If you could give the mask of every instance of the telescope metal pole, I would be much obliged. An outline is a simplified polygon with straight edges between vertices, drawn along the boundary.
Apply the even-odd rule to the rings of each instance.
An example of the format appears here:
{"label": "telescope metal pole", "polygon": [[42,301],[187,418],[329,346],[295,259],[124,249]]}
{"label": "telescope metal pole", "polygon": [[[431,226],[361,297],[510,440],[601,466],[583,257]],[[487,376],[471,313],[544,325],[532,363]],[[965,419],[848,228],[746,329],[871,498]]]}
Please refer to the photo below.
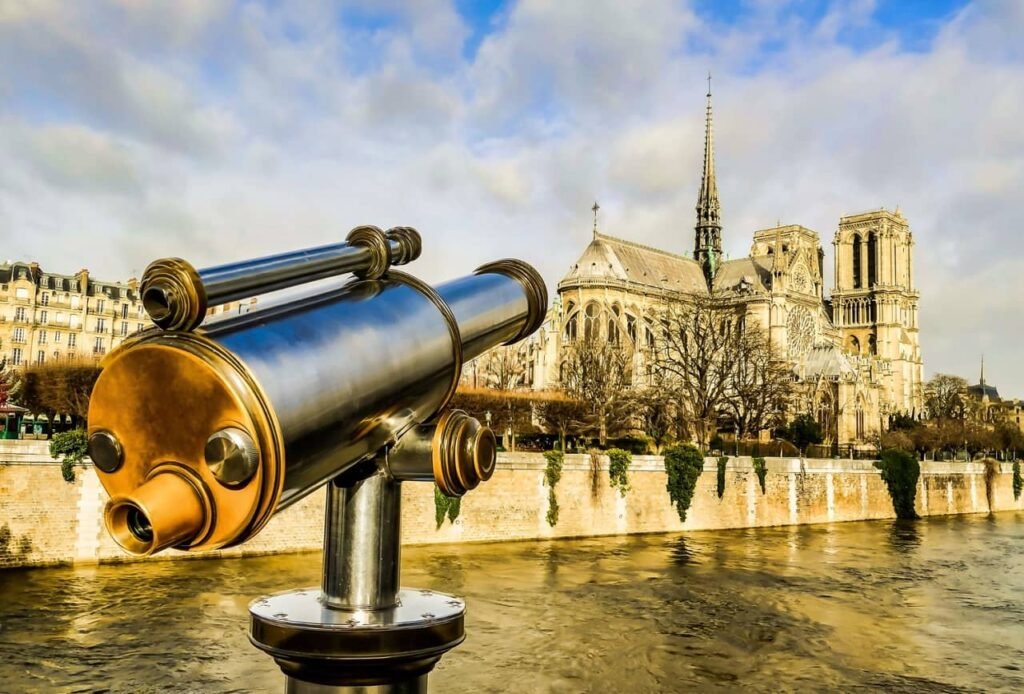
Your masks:
{"label": "telescope metal pole", "polygon": [[400,553],[401,483],[393,475],[384,451],[371,461],[346,471],[327,485],[321,590],[310,589],[286,592],[258,600],[251,607],[251,641],[274,657],[286,676],[286,694],[426,694],[428,674],[443,654],[463,641],[464,601],[432,590],[400,589]]}
{"label": "telescope metal pole", "polygon": [[[326,608],[348,611],[376,611],[391,609],[397,604],[400,585],[400,538],[401,484],[389,475],[378,455],[376,471],[368,477],[343,486],[336,481],[329,484],[327,490],[323,559],[322,600]],[[425,694],[427,690],[427,674],[402,678],[392,683],[366,686],[327,685],[308,682],[287,676],[286,694]]]}

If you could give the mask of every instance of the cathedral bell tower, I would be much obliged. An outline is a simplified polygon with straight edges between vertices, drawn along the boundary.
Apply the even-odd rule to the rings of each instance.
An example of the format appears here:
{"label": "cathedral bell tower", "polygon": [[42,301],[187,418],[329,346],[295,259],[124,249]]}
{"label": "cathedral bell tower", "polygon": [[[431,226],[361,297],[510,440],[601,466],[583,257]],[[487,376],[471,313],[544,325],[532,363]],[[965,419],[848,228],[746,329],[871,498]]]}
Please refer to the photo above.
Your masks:
{"label": "cathedral bell tower", "polygon": [[709,287],[720,264],[722,254],[721,239],[720,205],[715,173],[712,124],[711,77],[709,73],[706,112],[704,163],[701,185],[696,206],[697,218],[695,229],[695,243],[694,258],[701,266]]}
{"label": "cathedral bell tower", "polygon": [[920,412],[923,406],[923,371],[919,340],[918,310],[919,292],[914,288],[913,255],[914,241],[907,222],[898,209],[894,212],[880,210],[841,218],[835,241],[835,287],[832,292],[833,322],[840,331],[847,352],[880,360],[891,380],[892,410],[911,414]]}

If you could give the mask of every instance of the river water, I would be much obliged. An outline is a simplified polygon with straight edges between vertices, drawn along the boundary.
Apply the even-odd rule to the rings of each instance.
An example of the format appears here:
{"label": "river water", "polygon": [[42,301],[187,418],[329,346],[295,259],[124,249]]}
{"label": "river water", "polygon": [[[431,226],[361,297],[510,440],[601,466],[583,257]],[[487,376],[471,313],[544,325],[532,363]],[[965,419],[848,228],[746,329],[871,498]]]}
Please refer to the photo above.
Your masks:
{"label": "river water", "polygon": [[[404,585],[449,591],[468,598],[467,642],[446,656],[431,676],[432,692],[506,692],[821,691],[878,689],[900,692],[1024,691],[1024,513],[938,518],[913,522],[878,522],[508,544],[413,547],[404,549]],[[283,680],[273,661],[247,643],[247,603],[262,594],[319,583],[319,554],[244,559],[161,562],[83,568],[0,572],[0,692],[117,692],[282,692]]]}

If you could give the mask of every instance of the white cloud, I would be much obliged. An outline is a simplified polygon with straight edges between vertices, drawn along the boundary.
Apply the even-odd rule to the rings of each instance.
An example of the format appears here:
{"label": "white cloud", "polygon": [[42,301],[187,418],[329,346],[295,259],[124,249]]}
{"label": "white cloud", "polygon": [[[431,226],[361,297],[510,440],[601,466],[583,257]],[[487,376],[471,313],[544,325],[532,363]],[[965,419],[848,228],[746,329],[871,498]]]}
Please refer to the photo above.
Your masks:
{"label": "white cloud", "polygon": [[[974,374],[975,355],[984,347],[992,380],[1010,394],[1024,394],[1024,376],[1013,368],[1014,343],[1024,338],[1024,322],[1017,317],[1024,238],[1019,193],[1024,187],[1024,11],[1015,0],[974,4],[945,22],[928,51],[906,51],[896,30],[871,25],[872,2],[836,3],[820,21],[809,21],[779,3],[763,3],[732,27],[708,22],[679,1],[557,3],[525,0],[507,8],[471,62],[462,56],[469,29],[449,2],[347,0],[338,4],[226,2],[155,3],[118,1],[77,4],[0,2],[0,155],[0,243],[6,256],[36,259],[58,272],[87,264],[101,277],[124,277],[159,255],[185,255],[200,265],[338,239],[356,223],[411,224],[422,229],[427,244],[418,271],[433,280],[464,272],[492,257],[518,255],[536,263],[553,286],[589,239],[593,199],[600,200],[602,230],[678,251],[689,251],[702,151],[704,74],[714,71],[716,148],[729,254],[748,252],[752,231],[780,220],[816,228],[828,252],[839,215],[900,204],[915,233],[922,304],[922,342],[927,369]],[[842,41],[851,30],[880,37],[871,50],[855,50]],[[381,25],[345,23],[347,13],[387,16]]]}

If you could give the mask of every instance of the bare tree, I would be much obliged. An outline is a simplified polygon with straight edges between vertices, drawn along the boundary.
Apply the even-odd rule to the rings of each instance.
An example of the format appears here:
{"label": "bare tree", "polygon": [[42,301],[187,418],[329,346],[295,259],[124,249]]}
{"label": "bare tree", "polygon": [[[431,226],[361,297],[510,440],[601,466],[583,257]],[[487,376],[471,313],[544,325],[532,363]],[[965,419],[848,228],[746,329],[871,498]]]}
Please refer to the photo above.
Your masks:
{"label": "bare tree", "polygon": [[689,417],[701,448],[707,450],[710,429],[716,425],[719,413],[725,403],[742,331],[742,323],[736,310],[713,295],[675,302],[667,306],[661,316],[662,332],[655,345],[654,362],[664,384],[673,394],[681,406],[679,415]]}
{"label": "bare tree", "polygon": [[535,402],[537,415],[548,429],[556,431],[559,436],[560,450],[565,451],[566,447],[566,437],[572,433],[579,434],[586,428],[587,410],[585,404],[561,391],[553,393],[539,394]]}
{"label": "bare tree", "polygon": [[522,344],[497,347],[486,352],[465,369],[462,381],[464,392],[475,393],[491,401],[487,408],[492,414],[494,423],[502,429],[506,436],[505,444],[509,450],[515,450],[515,434],[529,424],[531,408],[530,399],[522,397],[521,391],[528,387],[526,381],[527,363]]}
{"label": "bare tree", "polygon": [[966,413],[967,405],[967,381],[959,376],[939,373],[929,380],[925,386],[925,403],[930,417],[936,419],[963,419]]}
{"label": "bare tree", "polygon": [[616,405],[620,403],[630,382],[632,355],[630,349],[593,337],[578,340],[570,344],[562,364],[561,380],[563,388],[574,398],[584,403],[596,417],[599,440],[602,446],[607,441],[609,417]]}
{"label": "bare tree", "polygon": [[795,387],[792,370],[777,353],[764,330],[755,325],[734,336],[737,341],[733,351],[732,368],[727,372],[728,382],[724,400],[724,409],[732,416],[740,436],[749,435],[782,423]]}
{"label": "bare tree", "polygon": [[656,379],[652,384],[643,388],[637,389],[630,394],[628,404],[632,415],[637,418],[642,429],[646,435],[650,437],[655,447],[655,453],[660,453],[662,446],[671,438],[677,435],[678,430],[677,405],[674,401],[671,393]]}

